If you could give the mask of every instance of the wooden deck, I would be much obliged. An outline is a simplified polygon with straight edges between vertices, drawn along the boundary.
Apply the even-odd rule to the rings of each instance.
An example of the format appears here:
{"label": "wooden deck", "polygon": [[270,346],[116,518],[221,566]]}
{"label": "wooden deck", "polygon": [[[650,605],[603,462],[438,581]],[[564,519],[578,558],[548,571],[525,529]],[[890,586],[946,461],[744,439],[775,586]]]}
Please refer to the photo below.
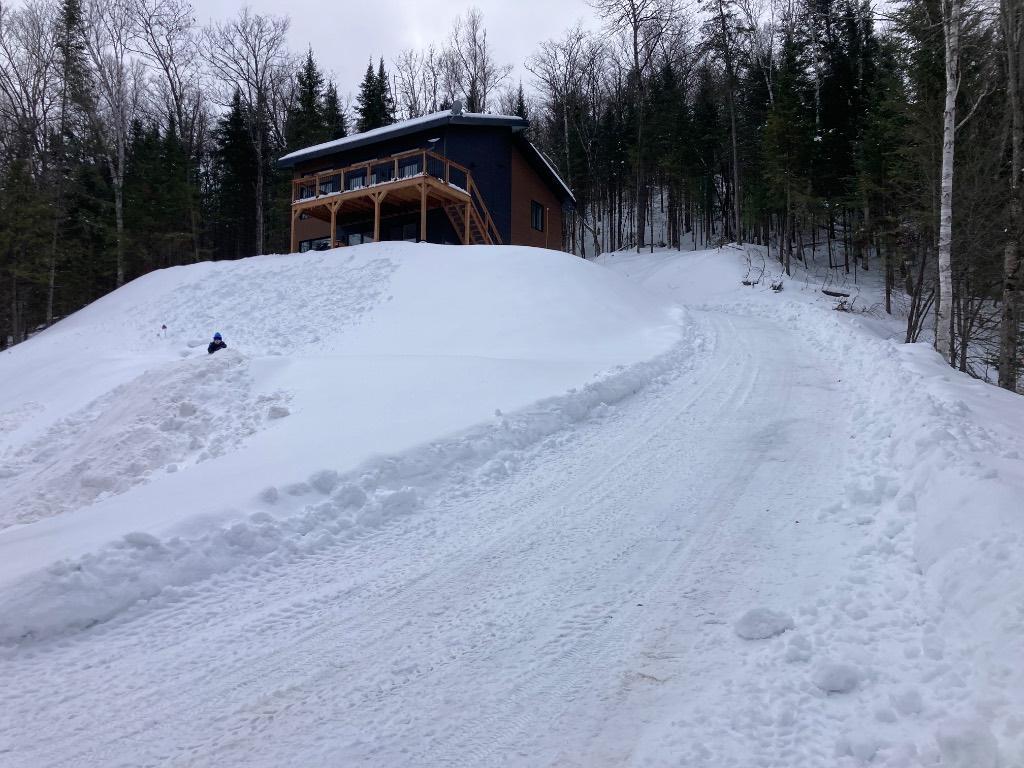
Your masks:
{"label": "wooden deck", "polygon": [[295,223],[302,213],[330,223],[330,236],[334,245],[341,245],[336,241],[338,217],[341,212],[373,217],[373,240],[379,242],[382,205],[386,203],[388,207],[405,213],[418,210],[420,215],[420,240],[427,240],[427,210],[442,208],[464,244],[501,244],[502,240],[468,168],[428,150],[414,150],[396,154],[387,158],[348,166],[294,179],[292,190],[292,222],[291,249],[294,253],[299,247]]}

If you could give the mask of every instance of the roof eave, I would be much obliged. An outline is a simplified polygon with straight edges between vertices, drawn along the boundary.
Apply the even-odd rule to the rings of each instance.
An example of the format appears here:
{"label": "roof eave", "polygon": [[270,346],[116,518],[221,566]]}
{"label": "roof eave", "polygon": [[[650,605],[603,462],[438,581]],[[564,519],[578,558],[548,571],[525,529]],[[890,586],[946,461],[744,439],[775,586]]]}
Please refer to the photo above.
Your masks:
{"label": "roof eave", "polygon": [[416,118],[387,126],[388,130],[354,135],[346,138],[290,153],[278,159],[278,166],[282,168],[291,168],[300,163],[370,145],[383,141],[448,125],[464,125],[509,126],[515,134],[522,132],[529,126],[529,122],[523,118],[500,115],[491,115],[474,113],[455,115],[448,111],[425,117],[433,119]]}

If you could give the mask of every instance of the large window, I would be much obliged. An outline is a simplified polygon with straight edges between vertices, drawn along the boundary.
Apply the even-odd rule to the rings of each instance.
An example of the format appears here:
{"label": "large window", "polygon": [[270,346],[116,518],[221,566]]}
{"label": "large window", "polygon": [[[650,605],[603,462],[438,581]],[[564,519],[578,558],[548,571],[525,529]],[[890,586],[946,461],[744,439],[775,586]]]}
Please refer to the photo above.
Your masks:
{"label": "large window", "polygon": [[325,237],[323,238],[319,238],[301,241],[299,250],[304,253],[311,250],[319,251],[322,250],[326,250],[330,248],[330,237]]}
{"label": "large window", "polygon": [[539,231],[544,231],[545,225],[545,209],[538,201],[531,201],[531,224],[533,229]]}

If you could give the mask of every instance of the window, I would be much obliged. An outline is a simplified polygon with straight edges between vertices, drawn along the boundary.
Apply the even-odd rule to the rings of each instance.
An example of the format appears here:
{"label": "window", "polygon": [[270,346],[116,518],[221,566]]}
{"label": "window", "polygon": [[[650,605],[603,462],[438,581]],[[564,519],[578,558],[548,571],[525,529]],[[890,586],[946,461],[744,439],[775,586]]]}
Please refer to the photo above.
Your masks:
{"label": "window", "polygon": [[312,250],[320,251],[321,250],[326,250],[330,248],[330,238],[325,237],[302,241],[299,250],[303,253]]}
{"label": "window", "polygon": [[328,180],[321,183],[319,187],[319,194],[322,195],[334,194],[340,191],[340,180],[338,176],[333,176],[328,178]]}
{"label": "window", "polygon": [[531,224],[533,229],[539,231],[544,231],[545,223],[545,211],[543,206],[537,201],[531,201]]}
{"label": "window", "polygon": [[346,189],[349,190],[362,189],[365,185],[366,174],[364,170],[347,176],[346,181]]}

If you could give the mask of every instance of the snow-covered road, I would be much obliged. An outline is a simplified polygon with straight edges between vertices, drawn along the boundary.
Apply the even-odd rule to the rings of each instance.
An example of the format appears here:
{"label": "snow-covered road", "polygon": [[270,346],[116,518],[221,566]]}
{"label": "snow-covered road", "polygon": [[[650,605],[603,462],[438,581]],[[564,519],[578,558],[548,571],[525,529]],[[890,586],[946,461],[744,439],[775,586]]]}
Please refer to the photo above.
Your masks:
{"label": "snow-covered road", "polygon": [[[0,652],[5,707],[0,712],[0,763],[6,766],[167,765],[321,766],[546,765],[699,764],[701,742],[727,730],[742,692],[731,698],[714,693],[728,686],[741,641],[732,630],[736,616],[753,607],[808,603],[842,573],[844,553],[857,551],[865,534],[819,514],[843,492],[839,467],[850,407],[836,371],[799,334],[767,321],[715,312],[693,313],[705,343],[698,355],[682,360],[669,378],[539,444],[513,473],[483,484],[446,483],[416,514],[285,564],[269,567],[258,561],[194,585],[172,600],[134,609],[115,621],[58,639]],[[835,736],[811,710],[824,705],[812,702],[806,715],[746,734],[713,764],[810,765],[834,765]],[[684,699],[706,693],[701,719],[658,725],[667,701]]]}

